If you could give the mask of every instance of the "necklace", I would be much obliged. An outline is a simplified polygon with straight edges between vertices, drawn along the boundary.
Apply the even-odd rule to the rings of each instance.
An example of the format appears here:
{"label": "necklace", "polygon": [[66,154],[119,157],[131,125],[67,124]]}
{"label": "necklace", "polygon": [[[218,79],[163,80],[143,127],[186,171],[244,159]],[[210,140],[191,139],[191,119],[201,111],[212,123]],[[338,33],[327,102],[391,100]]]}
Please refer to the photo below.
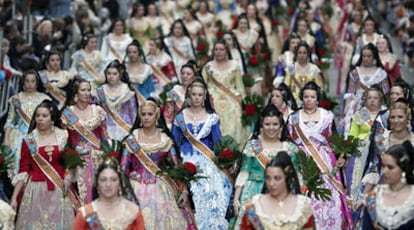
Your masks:
{"label": "necklace", "polygon": [[288,191],[285,196],[281,199],[279,199],[272,197],[275,201],[276,200],[280,208],[281,206],[283,209],[284,204],[284,200],[285,202],[290,194]]}
{"label": "necklace", "polygon": [[389,185],[389,190],[390,188],[392,198],[396,198],[396,197],[400,191],[404,188],[405,188],[405,184],[402,184],[402,186],[398,188],[395,188],[397,189],[391,187],[391,185]]}
{"label": "necklace", "polygon": [[311,112],[309,112],[304,109],[303,108],[303,112],[309,116],[313,115],[314,114],[319,110],[317,108]]}
{"label": "necklace", "polygon": [[191,119],[194,121],[199,121],[201,116],[203,113],[202,111],[197,113],[194,113],[191,109],[189,110],[191,117]]}

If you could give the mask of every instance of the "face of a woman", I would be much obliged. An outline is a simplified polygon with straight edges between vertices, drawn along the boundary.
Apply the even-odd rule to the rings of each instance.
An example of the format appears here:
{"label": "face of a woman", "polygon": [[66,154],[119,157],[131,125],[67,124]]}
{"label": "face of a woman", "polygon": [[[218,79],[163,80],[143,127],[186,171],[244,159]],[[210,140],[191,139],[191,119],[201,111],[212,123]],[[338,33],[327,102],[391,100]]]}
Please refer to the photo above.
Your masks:
{"label": "face of a woman", "polygon": [[289,49],[291,52],[294,52],[295,49],[300,40],[301,39],[294,38],[290,40]]}
{"label": "face of a woman", "polygon": [[264,117],[262,125],[262,132],[264,135],[266,137],[270,139],[278,138],[277,137],[281,130],[281,126],[279,118],[276,116],[267,116],[269,117]]}
{"label": "face of a woman", "polygon": [[182,23],[175,23],[174,25],[173,32],[174,36],[180,37],[183,36],[183,28],[181,24]]}
{"label": "face of a woman", "polygon": [[382,157],[382,176],[385,183],[391,185],[395,185],[399,183],[401,179],[402,171],[400,167],[398,165],[396,161],[392,156],[388,154],[384,154]]}
{"label": "face of a woman", "polygon": [[129,45],[127,49],[127,53],[128,57],[131,62],[135,62],[139,61],[139,52],[138,47],[137,47],[134,45]]}
{"label": "face of a woman", "polygon": [[225,60],[227,58],[227,54],[226,49],[224,44],[219,43],[214,46],[214,58],[217,60]]}
{"label": "face of a woman", "polygon": [[298,22],[298,28],[297,26],[298,32],[302,34],[307,32],[307,23],[304,21],[302,20]]}
{"label": "face of a woman", "polygon": [[238,25],[238,29],[242,31],[244,31],[248,29],[248,23],[247,19],[243,18],[242,17],[239,21]]}
{"label": "face of a woman", "polygon": [[78,94],[77,92],[79,102],[88,103],[89,103],[91,96],[91,86],[89,82],[83,82],[79,84]]}
{"label": "face of a woman", "polygon": [[124,29],[123,23],[121,21],[117,21],[114,26],[113,32],[116,34],[122,34]]}
{"label": "face of a woman", "polygon": [[186,10],[182,13],[184,13],[183,16],[186,21],[191,21],[192,20],[192,16],[189,10]]}
{"label": "face of a woman", "polygon": [[249,4],[247,8],[247,16],[252,18],[255,17],[256,17],[256,10],[254,5],[253,4]]}
{"label": "face of a woman", "polygon": [[150,4],[149,6],[148,4],[148,14],[151,16],[156,16],[157,12],[156,6],[154,4]]}
{"label": "face of a woman", "polygon": [[366,67],[371,67],[373,65],[373,61],[374,59],[372,51],[368,49],[363,49],[362,54],[362,64]]}
{"label": "face of a woman", "polygon": [[308,62],[308,52],[305,46],[300,46],[297,51],[297,61],[302,64],[304,64]]}
{"label": "face of a woman", "polygon": [[358,23],[362,21],[362,15],[360,11],[354,11],[354,15],[353,18],[354,22],[357,22]]}
{"label": "face of a woman", "polygon": [[195,77],[194,73],[192,69],[188,67],[183,67],[181,71],[181,75],[182,85],[185,87],[191,84]]}
{"label": "face of a woman", "polygon": [[53,55],[51,55],[48,60],[48,67],[52,70],[56,70],[54,71],[60,70],[61,60],[59,55],[55,54]]}
{"label": "face of a woman", "polygon": [[222,36],[224,37],[223,38],[229,47],[232,47],[233,45],[233,40],[231,35],[230,34],[226,34]]}
{"label": "face of a woman", "polygon": [[190,91],[190,95],[189,95],[191,102],[191,106],[194,107],[201,107],[203,103],[205,98],[204,99],[205,92],[204,88],[197,86],[193,86]]}
{"label": "face of a woman", "polygon": [[143,127],[146,128],[154,127],[156,124],[156,114],[155,109],[154,107],[149,105],[144,105],[146,106],[142,106],[139,114],[141,122]]}
{"label": "face of a woman", "polygon": [[24,79],[24,83],[23,88],[25,92],[33,92],[37,91],[37,86],[36,75],[34,74],[27,74],[25,78]]}
{"label": "face of a woman", "polygon": [[317,100],[317,92],[315,90],[311,90],[307,89],[308,90],[304,90],[303,95],[303,104],[304,108],[309,109],[316,109],[318,101]]}
{"label": "face of a woman", "polygon": [[408,119],[407,115],[404,110],[400,109],[394,109],[390,110],[390,118],[389,116],[390,125],[391,129],[396,132],[406,130],[407,128],[408,123]]}
{"label": "face of a woman", "polygon": [[378,111],[381,107],[381,99],[379,93],[376,91],[369,91],[367,94],[366,100],[366,104],[367,108],[371,111]]}
{"label": "face of a woman", "polygon": [[97,185],[97,189],[99,192],[99,196],[105,198],[109,199],[117,197],[119,193],[120,189],[120,180],[118,174],[111,168],[107,168],[103,170],[102,170],[98,177],[97,181],[98,181]]}
{"label": "face of a woman", "polygon": [[370,20],[369,20],[365,22],[364,25],[364,29],[367,34],[372,34],[374,31],[374,22]]}
{"label": "face of a woman", "polygon": [[120,74],[118,70],[119,69],[113,68],[108,68],[106,72],[106,78],[109,85],[117,85],[120,81]]}
{"label": "face of a woman", "polygon": [[144,16],[145,10],[144,6],[139,6],[137,11],[137,15],[140,16]]}
{"label": "face of a woman", "polygon": [[283,171],[280,167],[267,167],[265,174],[265,183],[270,195],[273,197],[279,197],[285,194],[287,190],[286,177],[286,176]]}
{"label": "face of a woman", "polygon": [[199,12],[203,13],[207,12],[207,6],[205,2],[200,2],[199,8]]}
{"label": "face of a woman", "polygon": [[97,38],[90,38],[87,44],[86,48],[90,50],[95,50],[97,46]]}
{"label": "face of a woman", "polygon": [[390,98],[392,103],[396,102],[399,98],[404,98],[404,93],[402,88],[398,86],[393,86],[391,89],[390,94]]}
{"label": "face of a woman", "polygon": [[383,52],[387,51],[388,47],[387,46],[387,42],[385,38],[379,38],[377,41],[377,45],[376,43],[379,52]]}
{"label": "face of a woman", "polygon": [[151,40],[149,43],[149,50],[151,54],[156,54],[159,49],[157,48],[159,47],[157,47],[155,42]]}
{"label": "face of a woman", "polygon": [[36,110],[35,118],[36,124],[36,128],[41,131],[45,131],[49,129],[53,126],[53,122],[51,117],[50,110],[47,108],[43,108],[41,107]]}
{"label": "face of a woman", "polygon": [[277,107],[277,108],[281,108],[283,104],[283,97],[281,92],[279,91],[281,90],[272,90],[272,94],[271,103]]}

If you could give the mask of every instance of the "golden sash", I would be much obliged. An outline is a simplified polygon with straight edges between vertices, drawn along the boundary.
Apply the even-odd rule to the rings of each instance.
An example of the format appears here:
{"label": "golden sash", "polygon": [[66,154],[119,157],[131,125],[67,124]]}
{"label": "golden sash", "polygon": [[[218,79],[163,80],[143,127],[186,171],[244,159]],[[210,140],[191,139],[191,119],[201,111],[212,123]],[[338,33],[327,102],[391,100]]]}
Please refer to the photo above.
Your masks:
{"label": "golden sash", "polygon": [[83,216],[89,227],[94,230],[102,230],[104,229],[99,219],[95,210],[94,211],[93,203],[86,205],[83,208]]}
{"label": "golden sash", "polygon": [[215,78],[214,78],[212,74],[207,73],[209,77],[212,81],[213,84],[220,89],[231,98],[237,103],[241,106],[241,99],[237,96],[229,89],[221,83]]}
{"label": "golden sash", "polygon": [[299,125],[299,123],[298,123],[294,125],[299,135],[312,157],[315,161],[318,166],[318,167],[322,173],[326,174],[330,179],[332,183],[337,189],[340,193],[344,195],[346,194],[345,189],[341,183],[334,177],[330,171],[327,165],[324,161],[320,156],[318,152],[314,147],[310,141],[303,132]]}
{"label": "golden sash", "polygon": [[251,140],[251,144],[253,151],[254,152],[257,159],[260,164],[265,170],[266,166],[270,161],[263,152],[263,147],[261,145],[259,140]]}
{"label": "golden sash", "polygon": [[[174,51],[175,52],[176,52],[178,56],[184,60],[184,62],[188,62],[189,60],[182,52],[175,47],[175,45],[172,45],[171,47]],[[171,45],[171,42],[170,43]]]}
{"label": "golden sash", "polygon": [[171,81],[158,67],[153,64],[150,64],[151,67],[153,71],[156,76],[157,77],[165,83],[163,84],[167,84],[171,82]]}
{"label": "golden sash", "polygon": [[23,111],[21,107],[21,103],[19,99],[16,97],[18,97],[17,95],[12,97],[12,102],[16,110],[16,111],[22,119],[24,123],[28,126],[29,126],[31,122],[31,118]]}
{"label": "golden sash", "polygon": [[140,92],[134,87],[134,91],[137,99],[140,105],[144,104],[146,100]]}
{"label": "golden sash", "polygon": [[45,71],[40,71],[39,74],[43,84],[51,95],[57,100],[58,100],[61,105],[65,104],[66,98],[67,97],[65,97],[57,91],[55,87],[53,87],[49,80],[47,75]]}
{"label": "golden sash", "polygon": [[99,73],[91,66],[89,62],[87,62],[83,56],[80,53],[75,56],[78,62],[88,71],[93,75],[96,81],[101,82],[102,82],[103,79]]}
{"label": "golden sash", "polygon": [[91,143],[95,146],[95,147],[100,148],[100,141],[91,130],[87,129],[81,124],[79,119],[73,111],[72,111],[68,108],[66,108],[63,112],[63,116],[66,120],[68,125],[75,130]]}
{"label": "golden sash", "polygon": [[117,59],[122,63],[123,59],[117,51],[111,46],[110,42],[110,38],[108,36],[107,38],[108,39],[107,41],[108,47],[111,52],[115,57]]}
{"label": "golden sash", "polygon": [[118,116],[118,114],[111,110],[111,109],[108,104],[107,105],[106,98],[104,92],[103,87],[99,87],[97,90],[97,93],[98,97],[100,100],[104,109],[121,128],[128,133],[129,133],[131,127],[130,126],[130,125],[125,122],[122,118]]}

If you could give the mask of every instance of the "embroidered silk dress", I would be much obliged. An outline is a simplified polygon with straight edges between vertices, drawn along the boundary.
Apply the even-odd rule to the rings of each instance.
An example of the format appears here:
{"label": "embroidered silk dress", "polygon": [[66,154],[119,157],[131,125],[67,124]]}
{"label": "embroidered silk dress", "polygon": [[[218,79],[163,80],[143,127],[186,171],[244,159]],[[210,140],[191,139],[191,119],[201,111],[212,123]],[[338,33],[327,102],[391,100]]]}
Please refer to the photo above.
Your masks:
{"label": "embroidered silk dress", "polygon": [[197,150],[185,136],[184,138],[182,129],[186,129],[198,140],[212,150],[214,144],[220,139],[221,135],[219,121],[219,116],[216,114],[208,114],[206,120],[201,122],[188,123],[184,121],[184,117],[181,112],[175,118],[172,131],[175,142],[180,148],[183,162],[190,162],[196,165],[203,172],[196,175],[207,177],[192,182],[190,187],[195,208],[195,216],[198,229],[208,229],[227,230],[229,226],[228,222],[225,218],[233,188],[232,184],[225,174],[206,156]]}
{"label": "embroidered silk dress", "polygon": [[[78,117],[76,121],[72,120],[75,110],[75,106],[69,106],[63,113],[61,121],[67,128],[69,135],[69,141],[73,146],[81,155],[82,159],[85,160],[86,164],[83,168],[79,168],[77,173],[79,177],[77,181],[77,186],[82,205],[89,203],[93,200],[93,188],[95,169],[99,167],[100,153],[100,141],[107,139],[110,139],[106,131],[105,118],[107,115],[103,108],[97,105],[90,105],[92,110],[92,117],[88,120],[83,120]],[[95,143],[91,141],[86,137],[90,134],[98,141]],[[77,121],[78,125],[87,131],[82,133],[75,124]]]}
{"label": "embroidered silk dress", "polygon": [[[20,154],[21,152],[22,141],[25,135],[27,134],[33,113],[35,109],[43,100],[48,99],[50,100],[50,97],[43,93],[37,93],[36,97],[30,100],[22,100],[23,93],[21,92],[9,98],[9,111],[6,123],[4,128],[10,127],[9,141],[10,145],[9,146],[14,154],[15,160],[14,170],[9,172],[9,177],[11,178],[18,173],[19,169],[19,164],[21,156]],[[28,120],[25,119],[26,116]]]}
{"label": "embroidered silk dress", "polygon": [[[40,71],[39,74],[41,78],[43,84],[46,89],[46,92],[53,102],[57,105],[59,109],[62,109],[66,101],[67,93],[68,89],[71,85],[71,81],[73,80],[73,74],[67,71],[62,70],[58,72],[60,73],[54,73],[55,77],[57,75],[59,76],[58,80],[54,77],[50,76],[47,71]],[[52,88],[53,90],[55,92],[52,92]],[[51,89],[48,88],[51,87]],[[56,92],[57,94],[54,93]]]}
{"label": "embroidered silk dress", "polygon": [[139,92],[144,98],[147,98],[151,96],[158,96],[158,94],[156,95],[151,95],[153,94],[155,90],[153,82],[153,72],[151,68],[148,64],[144,64],[144,68],[140,69],[141,73],[136,73],[129,72],[129,77],[132,84]]}
{"label": "embroidered silk dress", "polygon": [[167,182],[156,176],[146,168],[145,163],[142,163],[134,150],[128,143],[129,138],[133,138],[143,152],[161,169],[165,166],[167,158],[169,158],[176,163],[178,158],[173,147],[173,142],[165,133],[161,132],[161,141],[157,144],[145,144],[139,143],[138,134],[141,130],[137,128],[127,139],[124,143],[126,147],[122,154],[121,165],[126,174],[129,178],[135,194],[138,200],[144,219],[146,230],[179,229],[187,229],[187,222],[176,203],[176,195]]}
{"label": "embroidered silk dress", "polygon": [[[19,181],[28,181],[24,188],[24,191],[17,216],[16,229],[72,229],[74,217],[74,210],[71,203],[68,198],[62,201],[63,194],[61,189],[57,188],[47,177],[37,163],[34,162],[30,148],[28,136],[22,144],[19,174],[13,180],[13,185]],[[60,164],[62,151],[67,143],[68,135],[67,131],[54,127],[57,143],[52,146],[37,146],[40,137],[36,128],[29,136],[33,135],[35,154],[39,154],[43,158],[50,164],[63,181],[64,175],[64,169]],[[53,148],[52,153],[46,150],[51,147]]]}
{"label": "embroidered silk dress", "polygon": [[[327,138],[332,135],[333,120],[334,116],[331,112],[321,108],[318,108],[320,115],[319,121],[311,121],[303,122],[299,111],[292,113],[289,118],[287,126],[292,139],[299,147],[303,151],[308,155],[312,156],[312,152],[303,139],[297,130],[296,126],[300,127],[309,142],[313,147],[330,172],[332,171],[336,163],[336,158],[328,143]],[[346,202],[345,197],[335,185],[332,178],[328,177],[325,173],[320,176],[326,183],[321,186],[332,191],[331,201],[320,201],[313,197],[312,198],[311,202],[315,212],[314,215],[315,217],[316,229],[326,230],[339,229],[350,229],[352,221]],[[342,181],[338,172],[335,176],[336,181]]]}
{"label": "embroidered silk dress", "polygon": [[236,224],[234,229],[240,229],[240,225],[245,212],[245,204],[251,200],[254,196],[261,193],[263,189],[265,183],[264,172],[264,167],[260,163],[256,155],[262,150],[267,159],[269,159],[269,163],[280,151],[285,151],[292,155],[292,158],[294,158],[293,153],[294,154],[299,150],[293,143],[289,142],[282,142],[282,149],[263,149],[263,148],[259,140],[251,140],[247,142],[247,143],[243,151],[243,155],[242,164],[239,175],[237,177],[235,185],[237,187],[242,187],[239,200],[240,204],[240,209]]}
{"label": "embroidered silk dress", "polygon": [[186,37],[184,37],[180,40],[178,41],[174,39],[172,38],[174,37],[168,37],[164,39],[164,43],[168,49],[172,57],[173,62],[174,62],[176,73],[180,81],[180,75],[181,67],[190,60],[195,60],[195,55],[190,38]]}
{"label": "embroidered silk dress", "polygon": [[101,53],[104,58],[105,58],[105,62],[108,64],[109,63],[115,59],[117,59],[121,62],[123,61],[126,55],[126,50],[128,45],[132,42],[132,37],[128,34],[123,34],[122,36],[122,40],[113,40],[113,35],[114,34],[110,33],[103,38],[101,49]]}

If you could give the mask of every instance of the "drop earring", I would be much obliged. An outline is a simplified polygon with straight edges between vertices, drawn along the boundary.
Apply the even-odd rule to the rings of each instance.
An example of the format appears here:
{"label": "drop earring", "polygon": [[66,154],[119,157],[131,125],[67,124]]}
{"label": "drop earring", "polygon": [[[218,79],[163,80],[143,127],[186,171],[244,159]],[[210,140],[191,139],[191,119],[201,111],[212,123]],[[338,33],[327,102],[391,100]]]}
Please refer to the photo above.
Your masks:
{"label": "drop earring", "polygon": [[402,172],[401,181],[402,184],[406,184],[407,183],[406,178],[406,173],[404,172]]}

